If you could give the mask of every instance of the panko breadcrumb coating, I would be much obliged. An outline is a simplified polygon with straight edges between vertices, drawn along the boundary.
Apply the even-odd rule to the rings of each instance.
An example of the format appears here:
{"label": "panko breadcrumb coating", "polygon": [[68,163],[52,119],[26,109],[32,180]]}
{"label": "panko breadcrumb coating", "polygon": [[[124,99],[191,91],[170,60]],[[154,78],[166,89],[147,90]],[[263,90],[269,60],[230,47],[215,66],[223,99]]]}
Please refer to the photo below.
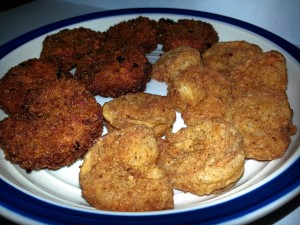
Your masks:
{"label": "panko breadcrumb coating", "polygon": [[102,120],[101,107],[96,101],[94,97],[80,84],[76,80],[70,79],[63,79],[50,83],[45,84],[39,91],[30,93],[26,103],[26,112],[20,117],[12,116],[0,121],[0,144],[5,154],[5,158],[13,163],[19,164],[23,168],[29,171],[43,169],[43,168],[56,169],[70,165],[85,154],[90,146],[94,143],[94,140],[102,135]]}
{"label": "panko breadcrumb coating", "polygon": [[204,119],[198,122],[198,124],[181,129],[177,132],[166,136],[166,139],[162,139],[159,143],[160,154],[158,164],[164,169],[171,180],[175,189],[177,189],[199,195],[207,195],[224,188],[238,180],[244,172],[244,163],[245,155],[243,147],[243,138],[236,128],[232,124],[220,119],[214,119]]}
{"label": "panko breadcrumb coating", "polygon": [[89,28],[79,27],[80,28],[69,29],[65,29],[53,34],[48,35],[43,42],[43,46],[40,58],[55,64],[63,71],[68,71],[75,67],[80,59],[102,48],[105,41],[105,36],[103,33],[95,31]]}
{"label": "panko breadcrumb coating", "polygon": [[106,33],[107,37],[107,41],[111,43],[112,41],[116,43],[120,46],[135,46],[142,49],[144,53],[149,53],[155,49],[156,49],[158,42],[157,22],[146,17],[140,16],[139,17],[118,23],[116,25],[112,26],[108,29]]}
{"label": "panko breadcrumb coating", "polygon": [[171,20],[160,19],[158,23],[159,39],[163,46],[162,50],[166,52],[174,48],[181,46],[189,46],[196,49],[201,53],[212,46],[218,42],[219,38],[217,33],[212,25],[208,23],[201,21],[190,19],[181,19],[176,22],[172,23]]}
{"label": "panko breadcrumb coating", "polygon": [[138,124],[144,125],[153,130],[155,136],[158,137],[162,136],[171,131],[176,118],[176,114],[173,105],[166,96],[162,96],[158,95],[140,92],[134,94],[130,93],[119,97],[112,100],[108,102],[103,105],[103,115],[109,130],[119,129]]}
{"label": "panko breadcrumb coating", "polygon": [[239,67],[244,65],[250,60],[254,59],[254,60],[262,54],[262,49],[258,46],[245,41],[229,41],[227,42],[219,42],[214,45],[210,48],[205,51],[202,55],[202,59],[205,66],[215,70],[228,76],[232,70]]}
{"label": "panko breadcrumb coating", "polygon": [[287,78],[288,80],[287,72],[286,61],[284,56],[280,52],[272,50],[273,51],[266,52],[255,58],[250,61],[243,66],[241,66],[235,70],[232,71],[230,75],[234,81],[235,87],[236,92],[242,93],[246,91],[254,89],[258,89],[262,90],[269,89],[279,91],[285,91],[287,87]]}
{"label": "panko breadcrumb coating", "polygon": [[152,65],[140,49],[136,47],[129,46],[117,50],[107,51],[102,51],[92,55],[87,56],[78,63],[75,74],[75,78],[82,82],[91,93],[95,95],[100,95],[106,97],[116,97],[128,93],[133,93],[142,91],[146,88],[146,83],[150,80],[150,76],[152,69]]}
{"label": "panko breadcrumb coating", "polygon": [[89,151],[85,158],[80,170],[80,182],[83,197],[88,201],[90,205],[98,209],[114,211],[130,211],[134,212],[143,211],[153,211],[169,209],[173,208],[173,191],[171,183],[163,171],[156,164],[159,153],[156,140],[151,130],[144,126],[131,126],[124,129],[117,130],[109,133],[102,137],[98,141]]}
{"label": "panko breadcrumb coating", "polygon": [[201,60],[199,51],[193,48],[186,46],[181,46],[176,48],[175,48],[165,53],[155,62],[153,66],[152,77],[153,78],[161,82],[165,82],[169,84],[185,69],[190,66],[196,66],[203,67],[202,61]]}
{"label": "panko breadcrumb coating", "polygon": [[282,156],[290,144],[290,135],[295,134],[297,129],[293,125],[291,120],[292,116],[292,111],[288,102],[287,96],[284,91],[268,91],[254,90],[256,91],[246,92],[236,97],[230,106],[228,111],[226,113],[226,120],[232,121],[243,136],[245,144],[246,157],[249,158],[259,160],[272,160]]}
{"label": "panko breadcrumb coating", "polygon": [[35,90],[40,89],[43,83],[50,82],[54,82],[58,77],[62,76],[57,66],[48,62],[34,58],[25,61],[9,69],[7,73],[0,79],[0,107],[8,114],[22,114],[24,105],[24,101],[26,100],[28,94]]}
{"label": "panko breadcrumb coating", "polygon": [[[215,97],[220,99],[219,103],[227,104],[230,99],[231,95],[231,85],[224,75],[213,70],[208,69],[197,66],[192,66],[181,72],[175,80],[168,87],[168,96],[170,99],[170,101],[174,103],[178,111],[183,112],[189,108],[194,106],[199,108],[199,104],[208,105],[204,110],[209,110],[210,107],[217,107],[221,109],[222,105],[215,104]],[[199,109],[201,110],[201,106]]]}

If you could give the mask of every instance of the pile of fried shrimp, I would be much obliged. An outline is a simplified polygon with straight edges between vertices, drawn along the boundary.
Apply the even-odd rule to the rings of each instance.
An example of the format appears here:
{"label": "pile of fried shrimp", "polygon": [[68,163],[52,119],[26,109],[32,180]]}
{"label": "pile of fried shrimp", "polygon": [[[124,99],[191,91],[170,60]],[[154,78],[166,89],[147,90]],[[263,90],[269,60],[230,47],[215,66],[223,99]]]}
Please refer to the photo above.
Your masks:
{"label": "pile of fried shrimp", "polygon": [[[293,111],[289,104],[286,91],[288,79],[285,57],[279,52],[274,50],[264,52],[258,45],[241,40],[220,42],[218,35],[211,24],[191,19],[172,20],[163,17],[157,21],[141,16],[117,24],[102,32],[83,27],[71,29],[64,29],[47,36],[44,40],[40,57],[26,60],[8,70],[0,80],[0,107],[8,116],[0,122],[0,144],[6,159],[28,171],[46,169],[56,170],[71,165],[78,160],[83,159],[79,175],[80,185],[84,199],[93,207],[100,210],[137,212],[166,210],[174,208],[174,189],[200,196],[226,192],[243,176],[245,160],[268,161],[282,157],[290,144],[292,135],[298,130],[292,123]],[[151,79],[167,84],[167,94],[164,96],[143,92]],[[162,45],[163,52],[157,62],[151,63],[146,56]],[[178,114],[185,125],[177,131],[172,131]],[[95,96],[110,97],[102,106],[96,100]]]}

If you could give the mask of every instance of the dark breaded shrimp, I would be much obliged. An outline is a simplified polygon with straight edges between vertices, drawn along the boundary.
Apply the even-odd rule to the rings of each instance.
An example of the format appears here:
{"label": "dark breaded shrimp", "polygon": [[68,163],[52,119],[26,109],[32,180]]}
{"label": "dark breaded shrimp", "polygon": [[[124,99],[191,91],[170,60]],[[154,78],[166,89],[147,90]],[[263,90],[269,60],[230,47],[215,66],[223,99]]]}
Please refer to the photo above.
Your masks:
{"label": "dark breaded shrimp", "polygon": [[235,97],[228,110],[226,113],[226,119],[234,124],[243,136],[245,144],[246,157],[259,160],[272,160],[282,156],[290,144],[290,136],[296,133],[296,128],[292,123],[292,111],[290,107],[286,93],[283,91],[273,91],[253,90],[251,91],[245,92]]}
{"label": "dark breaded shrimp", "polygon": [[107,35],[107,41],[112,40],[116,41],[120,43],[124,46],[135,46],[143,49],[144,53],[149,53],[154,50],[157,46],[158,42],[157,28],[156,24],[157,22],[146,17],[140,16],[139,17],[126,21],[121,22],[109,28],[106,33]]}
{"label": "dark breaded shrimp", "polygon": [[189,46],[198,50],[202,53],[205,50],[209,48],[218,42],[219,38],[217,33],[211,24],[201,21],[190,19],[182,19],[174,24],[169,21],[171,20],[167,20],[157,23],[163,28],[157,28],[161,33],[159,34],[161,42],[163,46],[162,51],[168,51],[171,49],[181,46]]}
{"label": "dark breaded shrimp", "polygon": [[219,42],[210,48],[205,51],[202,55],[202,59],[205,66],[215,70],[225,75],[229,75],[232,70],[244,65],[250,60],[255,59],[262,54],[262,49],[258,46],[245,41],[231,41],[227,42]]}
{"label": "dark breaded shrimp", "polygon": [[173,29],[173,26],[175,29],[175,27],[177,23],[178,22],[173,21],[172,19],[164,18],[160,18],[157,23],[158,36],[158,40],[160,44],[162,44],[166,34],[167,34],[168,31]]}
{"label": "dark breaded shrimp", "polygon": [[159,153],[156,140],[151,130],[145,126],[140,125],[138,126],[132,126],[111,132],[99,139],[97,143],[91,148],[85,157],[80,170],[80,182],[83,197],[94,207],[101,210],[120,211],[153,211],[170,209],[174,207],[173,196],[173,188],[171,183],[163,170],[158,167],[156,163]]}
{"label": "dark breaded shrimp", "polygon": [[232,124],[220,119],[212,118],[214,119],[207,119],[199,120],[197,124],[183,128],[176,132],[166,136],[166,139],[162,139],[159,143],[160,154],[158,163],[166,172],[173,183],[175,189],[193,193],[199,195],[205,195],[213,193],[217,190],[222,189],[235,182],[240,178],[244,170],[244,163],[245,155],[243,147],[243,138],[236,128]]}
{"label": "dark breaded shrimp", "polygon": [[48,61],[54,63],[59,66],[62,71],[69,71],[77,65],[78,60],[85,56],[94,52],[101,48],[104,43],[105,39],[105,35],[101,32],[97,32],[88,28],[80,27],[79,28],[69,29],[65,29],[58,32],[59,33],[52,34],[46,37],[43,43],[43,46],[40,58]]}
{"label": "dark breaded shrimp", "polygon": [[16,66],[12,67],[0,80],[0,107],[8,114],[19,114],[23,112],[24,102],[26,99],[28,94],[37,89],[40,89],[41,85],[46,82],[53,82],[62,75],[59,70],[57,66],[51,63],[38,59],[33,58],[25,61]]}
{"label": "dark breaded shrimp", "polygon": [[133,93],[144,90],[148,81],[149,81],[152,68],[151,64],[139,48],[130,46],[114,51],[102,51],[96,54],[91,55],[84,58],[78,64],[75,75],[76,78],[86,85],[87,89],[93,94],[108,97],[116,97],[130,92]]}
{"label": "dark breaded shrimp", "polygon": [[63,79],[50,83],[44,84],[42,89],[31,93],[28,97],[26,105],[27,112],[20,117],[14,116],[6,118],[0,122],[0,144],[5,154],[5,158],[13,163],[17,163],[23,168],[29,171],[34,170],[38,170],[43,168],[56,169],[70,165],[85,154],[90,146],[93,144],[95,139],[102,135],[102,116],[101,107],[94,98],[78,81],[71,79]]}

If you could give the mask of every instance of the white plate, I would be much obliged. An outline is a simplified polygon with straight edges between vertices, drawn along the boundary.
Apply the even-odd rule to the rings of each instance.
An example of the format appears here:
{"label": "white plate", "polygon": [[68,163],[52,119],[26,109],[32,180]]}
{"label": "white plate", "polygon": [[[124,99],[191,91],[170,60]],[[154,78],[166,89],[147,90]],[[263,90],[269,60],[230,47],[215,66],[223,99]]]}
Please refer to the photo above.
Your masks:
{"label": "white plate", "polygon": [[[135,224],[157,224],[161,223],[176,224],[186,224],[195,223],[208,224],[223,223],[227,224],[238,223],[247,223],[263,216],[281,206],[300,192],[300,151],[299,144],[300,136],[299,131],[292,138],[290,146],[286,153],[282,158],[268,162],[260,162],[253,160],[247,160],[245,164],[245,172],[234,188],[223,194],[200,197],[187,193],[175,191],[175,209],[165,211],[133,213],[100,211],[91,208],[82,197],[78,178],[81,161],[77,161],[74,165],[56,171],[48,170],[35,171],[28,174],[17,165],[12,164],[4,159],[3,151],[0,152],[1,193],[2,211],[5,216],[17,222],[22,222],[34,224],[46,223],[57,224],[91,224],[105,222],[112,224],[126,223]],[[127,9],[95,13],[77,17],[51,24],[32,31],[13,40],[0,48],[0,75],[5,74],[8,69],[27,59],[39,57],[43,41],[46,36],[65,28],[86,27],[96,30],[104,31],[110,26],[124,20],[131,19],[141,15],[157,20],[162,17],[175,20],[185,18],[200,20],[211,23],[219,34],[220,41],[243,40],[259,45],[264,51],[275,50],[280,51],[286,57],[289,77],[288,90],[289,102],[294,111],[293,123],[300,129],[300,72],[299,60],[300,56],[299,49],[274,34],[247,23],[223,16],[196,11],[172,9]],[[152,80],[147,86],[146,92],[166,95],[166,85]],[[154,62],[161,52],[160,47],[149,55],[150,62]],[[178,115],[178,119],[175,124],[174,130],[178,130],[183,124]],[[107,99],[96,96],[97,101],[102,105]],[[1,110],[0,119],[4,119],[5,115]]]}

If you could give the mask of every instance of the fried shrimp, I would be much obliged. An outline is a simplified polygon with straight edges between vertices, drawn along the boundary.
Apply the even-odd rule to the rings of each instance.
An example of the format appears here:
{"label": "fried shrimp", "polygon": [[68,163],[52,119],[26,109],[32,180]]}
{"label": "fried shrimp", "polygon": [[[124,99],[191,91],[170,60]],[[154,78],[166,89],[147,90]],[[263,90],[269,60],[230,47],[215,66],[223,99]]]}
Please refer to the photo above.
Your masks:
{"label": "fried shrimp", "polygon": [[262,54],[262,49],[258,46],[254,44],[249,43],[245,41],[231,41],[227,42],[219,42],[214,45],[210,48],[205,51],[202,55],[202,59],[205,66],[215,70],[228,76],[232,70],[239,67],[244,65],[250,60],[255,59]]}
{"label": "fried shrimp", "polygon": [[96,51],[101,48],[105,40],[105,36],[102,32],[97,32],[88,28],[80,27],[79,28],[69,29],[65,29],[53,34],[49,35],[45,38],[43,42],[43,46],[40,58],[55,64],[59,66],[62,71],[69,71],[77,65],[79,59]]}
{"label": "fried shrimp", "polygon": [[107,121],[108,129],[109,130],[119,129],[138,124],[144,125],[153,130],[155,136],[157,137],[162,136],[171,131],[176,118],[175,109],[174,111],[173,105],[166,96],[157,95],[140,92],[141,93],[132,94],[130,93],[119,97],[112,100],[108,102],[103,105],[103,115],[105,120]]}
{"label": "fried shrimp", "polygon": [[186,46],[182,46],[175,48],[165,53],[157,60],[153,66],[152,74],[152,78],[162,82],[167,82],[165,83],[169,84],[185,69],[190,66],[197,66],[202,67],[203,65],[201,60],[199,51],[190,47]]}
{"label": "fried shrimp", "polygon": [[233,122],[244,138],[245,145],[246,157],[258,160],[270,160],[278,158],[282,156],[290,144],[290,136],[296,132],[296,127],[293,125],[291,120],[292,116],[292,111],[288,102],[287,96],[284,91],[256,91],[246,92],[235,98],[233,102],[230,105],[229,109],[226,113],[226,120]]}
{"label": "fried shrimp", "polygon": [[119,44],[117,45],[128,46],[135,46],[142,49],[144,53],[149,53],[157,47],[158,41],[157,22],[146,17],[140,16],[139,17],[126,21],[121,22],[109,28],[106,33],[107,35],[107,39],[110,43],[111,40]]}
{"label": "fried shrimp", "polygon": [[220,119],[203,119],[196,125],[183,128],[177,132],[166,136],[166,139],[162,139],[159,143],[160,154],[158,164],[164,169],[171,180],[175,189],[177,189],[199,195],[207,195],[213,193],[218,190],[222,189],[235,182],[240,178],[244,170],[244,162],[245,156],[243,146],[243,138],[237,130],[232,124]]}
{"label": "fried shrimp", "polygon": [[26,99],[28,94],[37,89],[40,89],[41,85],[46,82],[53,82],[62,75],[56,65],[34,58],[25,61],[16,66],[12,67],[0,80],[0,107],[8,114],[20,114],[23,112],[24,102]]}
{"label": "fried shrimp", "polygon": [[161,45],[163,42],[163,40],[167,34],[169,30],[171,30],[176,26],[177,22],[174,21],[174,20],[166,18],[160,18],[157,23],[158,36],[158,40]]}
{"label": "fried shrimp", "polygon": [[19,164],[23,168],[29,171],[34,170],[38,170],[43,168],[56,169],[70,165],[85,154],[90,146],[95,142],[93,141],[102,134],[102,120],[101,106],[97,103],[95,99],[84,87],[75,80],[71,79],[63,79],[50,83],[44,84],[42,89],[31,93],[28,97],[26,104],[26,112],[20,117],[14,116],[6,118],[0,122],[0,144],[5,154],[5,158],[13,163]]}
{"label": "fried shrimp", "polygon": [[173,208],[173,189],[171,183],[163,171],[156,164],[159,153],[156,141],[151,130],[144,126],[131,126],[124,129],[118,130],[111,132],[99,139],[97,143],[91,148],[85,158],[80,170],[80,182],[83,197],[94,207],[101,210],[122,211],[153,211],[169,209]]}
{"label": "fried shrimp", "polygon": [[248,63],[232,71],[230,76],[234,79],[235,87],[236,91],[242,93],[248,90],[256,89],[265,90],[285,91],[287,87],[287,72],[286,61],[283,55],[277,51],[271,50],[273,51],[266,52],[248,62]]}
{"label": "fried shrimp", "polygon": [[201,53],[212,46],[218,42],[219,38],[217,33],[211,24],[201,21],[190,19],[182,19],[177,22],[172,23],[170,20],[165,20],[165,19],[158,22],[158,30],[162,33],[159,33],[159,39],[163,46],[162,50],[166,52],[174,48],[181,46],[189,46],[196,49]]}
{"label": "fried shrimp", "polygon": [[116,97],[128,93],[133,93],[142,91],[146,88],[146,83],[150,80],[150,76],[152,69],[152,65],[148,60],[141,50],[135,47],[129,46],[118,50],[110,51],[105,51],[95,54],[87,56],[81,60],[78,64],[75,75],[75,78],[82,82],[91,93],[95,95],[100,95],[106,97]]}
{"label": "fried shrimp", "polygon": [[203,100],[198,104],[194,106],[190,106],[185,109],[181,114],[182,118],[187,126],[190,126],[198,123],[198,121],[203,119],[204,118],[213,118],[215,117],[224,118],[224,117],[229,106],[230,100],[229,98],[225,99],[217,96],[213,95],[209,96]]}
{"label": "fried shrimp", "polygon": [[[215,71],[204,68],[200,68],[199,66],[192,66],[181,72],[168,88],[168,96],[170,99],[170,101],[174,103],[178,111],[183,112],[190,107],[198,107],[200,110],[199,103],[207,110],[212,109],[215,107],[221,108],[223,103],[225,106],[230,99],[231,95],[231,86],[229,81],[221,74]],[[221,99],[219,101],[215,101],[215,98]],[[214,106],[215,102],[218,103]]]}

